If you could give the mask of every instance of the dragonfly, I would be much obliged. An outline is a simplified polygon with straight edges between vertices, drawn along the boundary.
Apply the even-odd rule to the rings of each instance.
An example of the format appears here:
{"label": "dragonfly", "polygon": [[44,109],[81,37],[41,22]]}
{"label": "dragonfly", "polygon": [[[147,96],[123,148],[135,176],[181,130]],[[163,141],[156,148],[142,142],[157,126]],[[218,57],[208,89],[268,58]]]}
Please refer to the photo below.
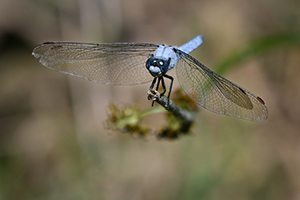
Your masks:
{"label": "dragonfly", "polygon": [[230,81],[214,72],[190,55],[190,53],[200,46],[203,41],[203,37],[200,34],[191,40],[179,47],[163,44],[135,43],[90,43],[68,42],[45,42],[38,45],[33,49],[32,55],[37,58],[42,65],[48,68],[59,72],[91,81],[104,84],[119,85],[132,85],[152,82],[149,89],[154,89],[156,83],[156,91],[161,83],[163,91],[160,95],[164,95],[166,91],[165,79],[170,79],[170,84],[168,98],[169,100],[171,92],[174,78],[166,73],[175,68],[176,68],[176,74],[179,84],[183,90],[191,99],[204,108],[216,113],[252,121],[265,121],[268,116],[268,111],[264,101],[258,96],[244,88]]}

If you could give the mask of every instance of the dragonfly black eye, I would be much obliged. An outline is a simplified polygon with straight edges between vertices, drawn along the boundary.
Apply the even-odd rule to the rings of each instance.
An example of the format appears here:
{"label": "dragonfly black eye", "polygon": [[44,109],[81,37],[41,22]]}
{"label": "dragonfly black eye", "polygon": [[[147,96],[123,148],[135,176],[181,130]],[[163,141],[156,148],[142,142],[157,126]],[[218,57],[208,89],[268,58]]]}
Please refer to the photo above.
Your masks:
{"label": "dragonfly black eye", "polygon": [[156,66],[156,58],[152,57],[150,57],[146,62],[146,67],[149,71],[150,66]]}
{"label": "dragonfly black eye", "polygon": [[161,69],[162,73],[166,73],[168,70],[168,65],[169,65],[166,61],[161,59],[157,59],[156,64],[157,62],[157,66]]}

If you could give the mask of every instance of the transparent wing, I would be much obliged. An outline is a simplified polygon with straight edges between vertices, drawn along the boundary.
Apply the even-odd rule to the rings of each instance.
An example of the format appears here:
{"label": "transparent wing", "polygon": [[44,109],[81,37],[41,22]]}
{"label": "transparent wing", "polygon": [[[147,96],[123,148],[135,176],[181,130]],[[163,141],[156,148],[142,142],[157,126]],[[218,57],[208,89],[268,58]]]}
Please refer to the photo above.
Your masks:
{"label": "transparent wing", "polygon": [[226,115],[253,121],[262,121],[266,120],[268,116],[268,112],[264,102],[261,98],[247,90],[233,83],[212,71],[211,70],[189,55],[177,49],[176,52],[181,58],[176,66],[177,77],[182,88],[189,97],[203,107],[213,112]]}
{"label": "transparent wing", "polygon": [[118,43],[104,43],[100,44],[86,43],[62,42],[46,42],[35,47],[32,53],[36,58],[39,58],[41,63],[46,67],[63,73],[100,83],[108,84],[127,85],[145,83],[150,81],[154,78],[149,73],[145,65],[146,61],[154,52],[158,46],[153,44]]}

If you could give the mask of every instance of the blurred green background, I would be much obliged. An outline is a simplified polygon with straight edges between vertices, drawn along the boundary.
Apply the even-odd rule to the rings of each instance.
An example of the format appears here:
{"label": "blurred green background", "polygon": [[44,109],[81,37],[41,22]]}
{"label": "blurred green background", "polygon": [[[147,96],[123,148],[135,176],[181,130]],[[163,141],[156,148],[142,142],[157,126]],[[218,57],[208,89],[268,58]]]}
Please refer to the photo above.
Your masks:
{"label": "blurred green background", "polygon": [[[45,0],[1,0],[0,5],[0,199],[46,200],[59,199],[84,199],[135,200],[186,199],[275,200],[300,199],[300,82],[299,78],[300,52],[299,44],[300,22],[300,0],[227,0],[193,0],[189,1],[159,0],[148,1],[132,0],[63,0],[59,1]],[[127,105],[139,104],[141,109],[151,108],[151,102],[147,100],[147,92],[149,84],[134,86],[110,86],[93,83],[49,70],[41,65],[31,54],[35,45],[47,41],[114,42],[132,42],[165,43],[179,46],[199,34],[204,35],[204,42],[192,55],[201,62],[229,79],[263,98],[269,110],[269,117],[266,122],[256,123],[215,114],[203,109],[198,114],[192,135],[181,137],[175,141],[157,140],[153,135],[146,139],[135,139],[129,135],[105,130],[103,123],[107,117],[108,104]],[[152,115],[143,120],[156,130],[167,121],[162,115]],[[179,87],[174,73],[175,79],[175,88]]]}

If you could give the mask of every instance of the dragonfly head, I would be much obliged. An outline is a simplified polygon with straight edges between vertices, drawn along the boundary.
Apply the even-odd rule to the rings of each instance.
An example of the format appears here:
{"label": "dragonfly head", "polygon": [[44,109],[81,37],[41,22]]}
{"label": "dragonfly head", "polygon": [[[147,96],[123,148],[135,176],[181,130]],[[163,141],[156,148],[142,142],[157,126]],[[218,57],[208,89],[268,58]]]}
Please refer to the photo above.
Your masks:
{"label": "dragonfly head", "polygon": [[168,70],[170,62],[170,59],[167,61],[163,59],[159,59],[152,56],[152,57],[149,58],[146,63],[146,67],[152,76],[157,77],[159,77],[165,74]]}

